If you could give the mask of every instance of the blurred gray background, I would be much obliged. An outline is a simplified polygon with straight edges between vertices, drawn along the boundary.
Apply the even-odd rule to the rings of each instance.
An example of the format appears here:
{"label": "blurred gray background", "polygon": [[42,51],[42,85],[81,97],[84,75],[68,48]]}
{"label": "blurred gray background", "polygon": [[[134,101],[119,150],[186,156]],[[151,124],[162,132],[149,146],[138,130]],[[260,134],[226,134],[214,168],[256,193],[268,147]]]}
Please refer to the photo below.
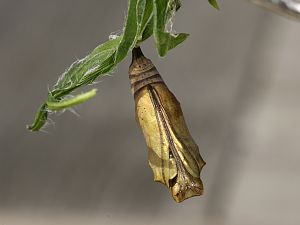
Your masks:
{"label": "blurred gray background", "polygon": [[130,61],[130,56],[119,66],[118,71],[109,77],[104,77],[96,86],[100,90],[95,98],[76,108],[79,118],[70,112],[50,117],[57,123],[46,128],[47,133],[29,133],[24,126],[31,122],[37,108],[46,98],[48,86],[52,86],[63,71],[75,60],[83,57],[96,46],[107,39],[110,33],[122,29],[128,1],[94,0],[82,1],[0,0],[0,121],[0,225],[55,225],[137,224],[158,225],[162,224],[251,225],[255,224],[270,225],[300,225],[300,117],[300,66],[300,24],[272,14],[246,1],[228,0],[221,2],[221,12],[210,7],[206,0],[183,1],[183,7],[176,16],[175,27],[177,31],[190,33],[191,37],[162,60],[157,55],[151,38],[144,46],[144,53],[153,60],[170,88],[180,101],[192,135],[200,147],[201,153],[207,163],[201,175],[205,184],[205,196],[190,199],[180,204],[174,202],[165,187],[152,181],[152,173],[148,165],[146,145],[134,117],[134,102],[130,92],[127,72]]}

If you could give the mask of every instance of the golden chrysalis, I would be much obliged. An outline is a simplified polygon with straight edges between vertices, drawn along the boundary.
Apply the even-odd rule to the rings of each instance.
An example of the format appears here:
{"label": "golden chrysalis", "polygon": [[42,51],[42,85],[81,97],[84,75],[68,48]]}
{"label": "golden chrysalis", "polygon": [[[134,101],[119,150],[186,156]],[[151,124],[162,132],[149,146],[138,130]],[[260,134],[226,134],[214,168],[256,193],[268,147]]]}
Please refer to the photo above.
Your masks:
{"label": "golden chrysalis", "polygon": [[132,54],[133,59],[129,69],[129,76],[131,84],[131,89],[134,96],[136,108],[136,119],[142,130],[148,149],[148,156],[149,164],[154,174],[154,180],[162,183],[167,186],[171,194],[176,202],[181,202],[186,199],[195,196],[203,195],[203,184],[200,178],[200,172],[205,163],[201,156],[197,145],[191,137],[184,119],[180,104],[173,94],[169,90],[156,68],[151,61],[144,56],[140,48],[133,48]]}

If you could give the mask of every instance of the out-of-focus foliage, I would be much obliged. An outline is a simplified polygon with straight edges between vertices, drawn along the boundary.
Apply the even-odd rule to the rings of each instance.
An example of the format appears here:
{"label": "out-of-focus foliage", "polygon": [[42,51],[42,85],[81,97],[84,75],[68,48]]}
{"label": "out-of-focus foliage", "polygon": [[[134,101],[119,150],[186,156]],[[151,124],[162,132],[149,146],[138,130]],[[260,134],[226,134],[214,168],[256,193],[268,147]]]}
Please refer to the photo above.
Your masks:
{"label": "out-of-focus foliage", "polygon": [[214,8],[219,9],[219,7],[217,1],[218,0],[208,0],[209,2]]}

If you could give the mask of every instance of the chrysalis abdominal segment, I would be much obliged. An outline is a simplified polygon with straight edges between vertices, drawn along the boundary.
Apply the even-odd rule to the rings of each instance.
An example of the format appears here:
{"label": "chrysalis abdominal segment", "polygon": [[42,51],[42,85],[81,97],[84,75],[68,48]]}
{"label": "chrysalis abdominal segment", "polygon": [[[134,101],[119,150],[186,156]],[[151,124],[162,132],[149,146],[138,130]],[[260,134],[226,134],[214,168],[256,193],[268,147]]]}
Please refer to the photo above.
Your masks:
{"label": "chrysalis abdominal segment", "polygon": [[149,59],[145,58],[140,48],[133,49],[133,59],[129,70],[129,74],[131,85],[131,89],[135,99],[136,107],[136,118],[143,132],[147,144],[149,156],[149,164],[154,174],[154,180],[165,184],[169,189],[175,201],[180,202],[186,199],[203,193],[203,185],[200,176],[201,170],[205,163],[199,153],[198,147],[192,138],[185,123],[180,104],[175,97],[169,90],[155,67]]}

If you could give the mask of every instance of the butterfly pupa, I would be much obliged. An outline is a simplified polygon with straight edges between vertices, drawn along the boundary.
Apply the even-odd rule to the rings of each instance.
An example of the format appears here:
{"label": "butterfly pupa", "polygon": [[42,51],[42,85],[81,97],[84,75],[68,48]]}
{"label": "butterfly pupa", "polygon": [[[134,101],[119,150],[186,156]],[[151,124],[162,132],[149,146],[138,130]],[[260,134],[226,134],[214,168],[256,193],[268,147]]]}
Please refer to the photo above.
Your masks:
{"label": "butterfly pupa", "polygon": [[203,184],[200,177],[201,170],[205,163],[201,156],[197,145],[191,136],[186,125],[179,102],[166,85],[153,63],[143,55],[140,46],[132,50],[132,62],[129,69],[129,76],[131,85],[131,89],[135,100],[135,105],[136,119],[142,130],[148,149],[148,157],[149,163],[154,175],[154,180],[167,186],[172,196],[176,202],[181,202],[186,199],[195,196],[203,195]]}

